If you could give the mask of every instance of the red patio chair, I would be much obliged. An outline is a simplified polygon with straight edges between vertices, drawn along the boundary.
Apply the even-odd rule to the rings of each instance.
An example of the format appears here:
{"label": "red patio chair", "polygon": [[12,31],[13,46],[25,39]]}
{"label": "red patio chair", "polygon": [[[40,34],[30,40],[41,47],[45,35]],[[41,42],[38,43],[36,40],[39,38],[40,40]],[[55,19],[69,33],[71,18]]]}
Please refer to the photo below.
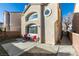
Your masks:
{"label": "red patio chair", "polygon": [[24,36],[24,40],[27,40],[28,39],[27,34],[28,36],[27,32]]}
{"label": "red patio chair", "polygon": [[36,36],[33,36],[32,40],[34,41],[38,40],[36,38]]}

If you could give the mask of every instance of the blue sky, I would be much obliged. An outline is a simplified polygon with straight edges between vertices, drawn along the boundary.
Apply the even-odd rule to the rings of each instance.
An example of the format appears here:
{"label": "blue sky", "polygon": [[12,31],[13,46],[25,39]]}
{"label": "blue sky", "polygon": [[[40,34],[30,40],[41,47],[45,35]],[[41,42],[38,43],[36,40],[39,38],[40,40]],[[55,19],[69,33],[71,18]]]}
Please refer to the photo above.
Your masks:
{"label": "blue sky", "polygon": [[0,22],[3,22],[3,13],[4,11],[15,12],[22,12],[24,9],[24,5],[25,7],[26,3],[0,3]]}
{"label": "blue sky", "polygon": [[[3,13],[4,11],[15,12],[22,12],[24,10],[24,6],[28,3],[0,3],[0,22],[3,22]],[[74,7],[74,3],[62,3],[61,2],[60,7],[62,11],[62,16],[64,16],[68,14],[69,13],[73,13]]]}
{"label": "blue sky", "polygon": [[73,13],[74,9],[74,3],[61,3],[60,6],[62,12],[62,16],[65,16],[69,13]]}

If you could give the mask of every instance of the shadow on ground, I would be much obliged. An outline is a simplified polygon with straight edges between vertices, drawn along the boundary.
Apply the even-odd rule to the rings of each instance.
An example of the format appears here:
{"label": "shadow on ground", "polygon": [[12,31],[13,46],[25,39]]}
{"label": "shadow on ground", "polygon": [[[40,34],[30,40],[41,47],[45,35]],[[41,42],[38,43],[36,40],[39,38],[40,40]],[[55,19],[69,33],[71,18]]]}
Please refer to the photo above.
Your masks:
{"label": "shadow on ground", "polygon": [[35,46],[36,47],[34,47],[31,49],[27,51],[20,55],[21,56],[56,56],[57,54],[51,52],[41,48],[39,48]]}
{"label": "shadow on ground", "polygon": [[0,44],[0,56],[10,56],[8,54]]}
{"label": "shadow on ground", "polygon": [[62,52],[58,52],[57,56],[71,56],[71,54],[70,53]]}
{"label": "shadow on ground", "polygon": [[72,45],[71,41],[70,41],[68,36],[64,35],[63,35],[62,39],[58,41],[56,45]]}
{"label": "shadow on ground", "polygon": [[71,54],[69,53],[61,52],[53,53],[49,51],[45,50],[41,48],[35,47],[33,47],[33,48],[27,51],[20,55],[21,56],[71,56]]}

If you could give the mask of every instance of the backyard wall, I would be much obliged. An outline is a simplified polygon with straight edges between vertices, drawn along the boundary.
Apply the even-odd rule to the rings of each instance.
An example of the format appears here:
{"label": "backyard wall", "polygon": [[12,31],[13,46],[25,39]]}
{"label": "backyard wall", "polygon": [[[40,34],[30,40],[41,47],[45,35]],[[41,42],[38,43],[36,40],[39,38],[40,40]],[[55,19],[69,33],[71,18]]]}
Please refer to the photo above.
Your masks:
{"label": "backyard wall", "polygon": [[73,47],[74,47],[77,54],[78,56],[79,54],[79,34],[71,32],[69,32],[69,35],[70,39],[72,42]]}
{"label": "backyard wall", "polygon": [[20,32],[14,31],[10,32],[12,31],[7,31],[9,32],[0,32],[0,41],[3,39],[4,40],[12,38],[22,37],[21,36]]}
{"label": "backyard wall", "polygon": [[72,29],[75,33],[79,33],[79,13],[74,13],[73,19],[72,22]]}

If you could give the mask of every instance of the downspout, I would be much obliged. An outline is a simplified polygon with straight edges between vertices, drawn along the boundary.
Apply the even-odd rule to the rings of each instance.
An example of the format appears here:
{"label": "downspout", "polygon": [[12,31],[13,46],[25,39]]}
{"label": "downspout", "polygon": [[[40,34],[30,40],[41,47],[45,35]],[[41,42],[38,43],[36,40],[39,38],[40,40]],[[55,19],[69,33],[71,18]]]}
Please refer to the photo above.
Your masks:
{"label": "downspout", "polygon": [[44,11],[44,4],[41,4],[41,12],[40,17],[41,15],[41,22],[40,20],[41,24],[41,43],[45,43],[45,24]]}

